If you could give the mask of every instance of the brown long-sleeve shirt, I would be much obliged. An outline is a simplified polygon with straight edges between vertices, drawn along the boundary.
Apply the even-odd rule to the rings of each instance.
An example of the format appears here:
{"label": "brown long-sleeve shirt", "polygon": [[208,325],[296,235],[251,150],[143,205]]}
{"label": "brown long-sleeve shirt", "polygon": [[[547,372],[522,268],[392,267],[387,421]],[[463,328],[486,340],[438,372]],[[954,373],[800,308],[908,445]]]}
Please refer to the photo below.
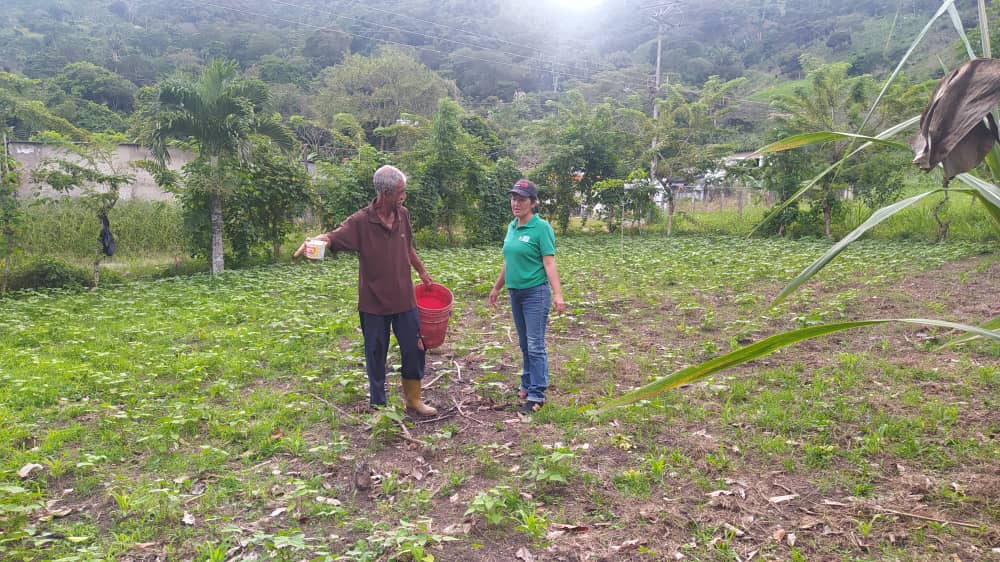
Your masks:
{"label": "brown long-sleeve shirt", "polygon": [[329,241],[330,248],[339,251],[351,251],[359,254],[358,309],[362,312],[381,315],[397,314],[416,308],[416,304],[410,269],[409,253],[413,243],[409,211],[400,205],[396,210],[397,215],[391,229],[387,229],[379,219],[373,203],[348,217],[338,228],[325,234]]}

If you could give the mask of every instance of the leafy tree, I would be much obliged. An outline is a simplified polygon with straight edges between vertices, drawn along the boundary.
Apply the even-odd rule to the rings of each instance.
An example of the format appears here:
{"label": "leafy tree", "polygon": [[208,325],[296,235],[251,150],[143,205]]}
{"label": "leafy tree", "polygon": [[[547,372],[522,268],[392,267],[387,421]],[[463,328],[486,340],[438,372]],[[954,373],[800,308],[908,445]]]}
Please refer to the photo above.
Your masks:
{"label": "leafy tree", "polygon": [[65,92],[96,103],[105,105],[114,111],[131,112],[134,107],[136,89],[135,85],[126,79],[106,69],[89,62],[76,62],[68,65],[57,75],[53,78],[53,82]]}
{"label": "leafy tree", "polygon": [[719,169],[722,157],[731,151],[731,147],[718,141],[721,137],[723,117],[733,109],[733,92],[745,79],[725,81],[712,76],[703,85],[695,98],[689,100],[684,89],[678,83],[667,86],[665,98],[659,101],[659,118],[654,124],[652,146],[654,178],[660,185],[667,199],[667,233],[671,234],[676,203],[675,199],[676,179],[690,184],[707,172]]}
{"label": "leafy tree", "polygon": [[[381,48],[374,56],[350,55],[339,65],[325,69],[320,77],[323,85],[317,98],[316,111],[323,123],[330,126],[336,113],[348,113],[355,116],[373,141],[373,133],[378,128],[395,124],[403,112],[429,117],[437,110],[439,99],[447,97],[457,97],[457,89],[453,83],[442,78],[400,48]],[[379,144],[380,149],[386,149],[389,145],[384,137]]]}
{"label": "leafy tree", "polygon": [[53,114],[36,98],[37,82],[25,79],[6,73],[0,73],[0,135],[2,142],[0,149],[0,231],[3,235],[2,248],[4,262],[2,280],[0,291],[6,292],[13,256],[16,249],[16,239],[19,225],[22,219],[20,204],[17,193],[22,177],[14,160],[7,151],[9,135],[17,128],[32,130],[48,129],[65,133],[79,139],[88,138],[88,133],[77,128],[64,119]]}
{"label": "leafy tree", "polygon": [[21,176],[17,162],[8,154],[6,138],[4,138],[3,143],[0,147],[0,226],[3,236],[1,249],[4,257],[4,262],[0,292],[6,293],[10,273],[12,257],[15,250],[14,241],[18,226],[22,219],[17,193],[20,184]]}
{"label": "leafy tree", "polygon": [[484,146],[487,155],[491,160],[496,161],[500,158],[505,156],[509,156],[507,148],[497,133],[490,125],[488,121],[479,115],[467,114],[461,118],[461,125],[464,130],[479,139]]}
{"label": "leafy tree", "polygon": [[653,200],[653,196],[656,191],[656,185],[650,179],[647,172],[643,170],[635,170],[625,180],[617,179],[609,179],[596,183],[594,187],[595,192],[594,201],[598,216],[606,225],[609,232],[615,232],[620,228],[625,228],[623,220],[631,220],[634,224],[638,224],[653,217],[656,212],[656,206]]}
{"label": "leafy tree", "polygon": [[281,57],[271,54],[262,57],[256,66],[260,79],[273,83],[293,83],[302,84],[307,82],[311,78],[308,61],[300,57]]}
{"label": "leafy tree", "polygon": [[262,82],[240,78],[235,62],[213,60],[195,80],[170,80],[160,85],[156,102],[147,112],[151,118],[145,130],[144,141],[161,163],[168,159],[167,146],[171,139],[191,139],[207,165],[196,169],[202,177],[188,184],[188,188],[204,189],[209,195],[211,220],[211,273],[216,274],[224,270],[223,241],[223,201],[228,185],[234,184],[227,175],[238,162],[246,161],[251,155],[252,138],[256,135],[269,139],[283,150],[291,150],[295,144],[294,135],[273,116],[265,113],[269,97],[268,89]]}
{"label": "leafy tree", "polygon": [[[810,62],[802,65],[809,69],[806,79],[807,85],[796,88],[792,94],[782,95],[774,99],[774,105],[782,111],[776,118],[785,135],[809,132],[832,130],[840,131],[855,130],[860,125],[874,83],[867,77],[848,77],[849,64],[845,63],[818,66]],[[813,194],[813,199],[822,209],[824,235],[831,238],[831,226],[833,214],[840,206],[839,192],[845,185],[834,175],[828,175],[821,183],[818,190]],[[831,164],[839,160],[848,144],[847,140],[820,147],[810,147],[804,150],[819,162]]]}
{"label": "leafy tree", "polygon": [[595,183],[618,175],[620,164],[619,154],[627,139],[614,125],[615,110],[610,103],[593,105],[587,104],[582,94],[575,91],[567,94],[565,102],[549,101],[550,106],[555,110],[545,121],[535,127],[548,156],[533,173],[545,188],[544,196],[561,232],[566,233],[570,216],[580,202],[590,208],[593,202],[593,187]]}
{"label": "leafy tree", "polygon": [[[904,115],[916,112],[927,89],[925,85],[912,85],[901,79],[894,83],[883,104],[866,120],[867,110],[875,96],[875,83],[868,75],[850,77],[848,63],[822,65],[803,55],[803,66],[808,69],[806,84],[789,94],[776,97],[773,104],[782,111],[775,117],[782,133],[788,135],[826,131],[849,131],[869,134]],[[856,188],[871,204],[888,201],[901,190],[905,176],[900,153],[882,149],[869,152],[847,166],[839,166],[834,173],[823,176],[811,193],[812,199],[821,211],[824,236],[830,237],[833,216],[841,206],[840,194],[850,187]],[[796,158],[810,157],[814,160],[813,175],[821,169],[839,162],[855,143],[849,139],[840,139],[825,144],[805,147]]]}
{"label": "leafy tree", "polygon": [[[802,184],[819,171],[816,159],[804,151],[796,151],[768,155],[765,160],[765,164],[762,170],[762,187],[766,192],[776,194],[778,201],[785,201],[796,193]],[[799,207],[794,205],[785,207],[779,214],[762,226],[761,234],[784,236],[795,225],[800,225],[797,234],[814,234],[819,235],[821,231],[811,232],[799,222],[801,213]]]}
{"label": "leafy tree", "polygon": [[100,265],[104,257],[113,255],[116,243],[110,229],[108,216],[118,201],[121,187],[133,183],[135,175],[116,166],[115,154],[118,146],[125,139],[119,135],[93,135],[87,143],[80,144],[72,143],[57,133],[48,133],[38,137],[42,142],[59,147],[67,157],[45,160],[33,173],[33,180],[47,184],[58,192],[66,194],[79,190],[79,197],[94,214],[101,227],[93,263],[93,287],[100,286]]}
{"label": "leafy tree", "polygon": [[48,108],[51,113],[67,120],[76,126],[89,131],[108,133],[124,132],[127,128],[127,121],[122,115],[113,111],[104,105],[74,97],[61,92],[49,101]]}
{"label": "leafy tree", "polygon": [[481,245],[502,243],[508,223],[512,220],[508,191],[517,180],[523,177],[523,173],[516,167],[514,161],[509,158],[502,158],[493,166],[487,170],[482,180],[478,182],[471,194],[464,220],[466,242],[471,245]]}
{"label": "leafy tree", "polygon": [[427,222],[429,217],[423,213],[415,212],[414,218],[417,228],[443,226],[450,244],[454,243],[454,229],[460,216],[464,215],[475,202],[475,193],[483,174],[485,161],[483,143],[462,128],[461,121],[462,110],[458,103],[448,99],[442,99],[427,137],[418,142],[408,159],[415,170],[414,205],[436,209],[433,224]]}
{"label": "leafy tree", "polygon": [[307,37],[302,52],[303,56],[311,60],[312,64],[318,69],[334,66],[339,63],[350,54],[351,37],[345,33],[326,30],[318,30]]}
{"label": "leafy tree", "polygon": [[324,161],[317,162],[317,173],[314,182],[322,222],[325,228],[332,229],[357,210],[369,204],[375,196],[372,180],[375,170],[384,165],[390,163],[389,156],[368,145],[362,145],[354,157],[340,165]]}
{"label": "leafy tree", "polygon": [[280,256],[281,244],[292,228],[292,221],[311,205],[313,194],[312,187],[307,173],[300,163],[275,152],[268,147],[257,144],[254,149],[251,159],[241,167],[239,174],[242,181],[229,203],[232,222],[240,221],[246,225],[244,229],[245,235],[241,237],[230,236],[234,250],[238,258],[247,258],[254,243],[270,243],[272,260],[277,262]]}
{"label": "leafy tree", "polygon": [[76,127],[65,119],[51,112],[38,98],[45,95],[39,81],[22,78],[12,74],[0,72],[0,126],[9,128],[10,132],[22,131],[27,132],[49,130],[63,133],[77,139],[84,139],[88,137],[88,133]]}

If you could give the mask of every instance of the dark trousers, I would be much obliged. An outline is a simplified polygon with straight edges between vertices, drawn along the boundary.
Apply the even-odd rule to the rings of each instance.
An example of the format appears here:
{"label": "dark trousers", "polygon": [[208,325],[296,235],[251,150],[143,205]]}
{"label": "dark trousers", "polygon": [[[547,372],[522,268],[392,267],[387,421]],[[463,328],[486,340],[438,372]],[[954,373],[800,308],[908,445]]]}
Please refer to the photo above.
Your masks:
{"label": "dark trousers", "polygon": [[385,388],[387,355],[389,346],[390,326],[399,345],[401,356],[401,376],[405,379],[423,379],[426,352],[418,347],[420,332],[419,314],[416,308],[412,310],[392,315],[379,315],[360,312],[360,324],[363,332],[366,368],[370,389],[370,403],[375,406],[385,405],[387,400]]}

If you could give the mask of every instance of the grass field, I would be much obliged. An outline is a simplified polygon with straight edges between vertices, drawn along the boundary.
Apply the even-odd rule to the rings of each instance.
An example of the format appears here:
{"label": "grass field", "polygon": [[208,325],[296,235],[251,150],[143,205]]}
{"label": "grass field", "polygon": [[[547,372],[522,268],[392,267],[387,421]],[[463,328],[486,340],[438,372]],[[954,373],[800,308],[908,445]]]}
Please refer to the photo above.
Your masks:
{"label": "grass field", "polygon": [[1000,345],[980,343],[934,352],[949,334],[914,327],[861,330],[805,344],[600,419],[587,414],[592,407],[644,382],[781,330],[843,318],[926,317],[978,323],[999,315],[1000,260],[994,245],[875,242],[857,243],[779,309],[766,307],[783,283],[824,251],[826,242],[681,236],[596,236],[559,239],[558,261],[569,311],[550,320],[551,402],[530,421],[512,411],[519,358],[508,308],[490,309],[485,298],[501,264],[498,250],[427,250],[421,256],[433,278],[456,292],[455,311],[445,346],[429,354],[425,395],[443,414],[435,420],[412,420],[402,409],[397,376],[390,377],[391,407],[375,413],[365,411],[367,389],[356,312],[356,260],[350,257],[132,284],[92,291],[23,293],[0,301],[0,557],[4,560],[517,560],[747,560],[983,560],[1000,555]]}

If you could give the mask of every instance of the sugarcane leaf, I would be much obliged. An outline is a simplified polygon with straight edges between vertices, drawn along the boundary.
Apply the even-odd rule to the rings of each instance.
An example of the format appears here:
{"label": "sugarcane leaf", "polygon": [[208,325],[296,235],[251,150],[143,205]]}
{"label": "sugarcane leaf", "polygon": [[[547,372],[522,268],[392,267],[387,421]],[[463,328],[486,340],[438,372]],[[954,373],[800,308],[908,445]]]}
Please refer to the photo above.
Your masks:
{"label": "sugarcane leaf", "polygon": [[985,0],[978,0],[978,16],[980,33],[981,37],[982,55],[985,58],[992,58],[991,49],[991,44],[988,19],[986,9]]}
{"label": "sugarcane leaf", "polygon": [[849,329],[895,322],[934,326],[961,330],[998,341],[1000,341],[1000,332],[994,332],[977,327],[950,322],[930,319],[905,318],[903,319],[877,319],[843,322],[813,326],[781,333],[694,366],[688,367],[636,389],[604,404],[597,410],[598,414],[647,399],[671,389],[691,383],[713,374],[765,356],[777,350],[802,341]]}
{"label": "sugarcane leaf", "polygon": [[966,173],[957,175],[956,178],[970,186],[980,193],[995,206],[1000,207],[1000,187],[999,187],[976,176]]}
{"label": "sugarcane leaf", "polygon": [[1000,188],[993,184],[975,176],[966,173],[956,176],[959,180],[973,187],[974,191],[973,195],[977,197],[1000,227]]}
{"label": "sugarcane leaf", "polygon": [[815,144],[819,144],[847,139],[860,140],[909,150],[909,145],[902,143],[882,139],[874,137],[850,133],[827,131],[793,135],[760,148],[757,152],[762,153],[769,153],[778,152]]}
{"label": "sugarcane leaf", "polygon": [[934,15],[930,19],[914,40],[893,71],[887,79],[882,89],[876,98],[858,130],[862,130],[865,125],[867,124],[881,100],[900,71],[918,45],[936,22],[948,9],[954,5],[954,0],[945,0]]}
{"label": "sugarcane leaf", "polygon": [[1000,145],[994,145],[984,160],[995,182],[1000,177]]}
{"label": "sugarcane leaf", "polygon": [[[972,341],[980,338],[981,336],[973,334],[967,334],[951,340],[936,348],[938,351]],[[979,328],[995,332],[1000,331],[1000,315],[980,325]]]}
{"label": "sugarcane leaf", "polygon": [[813,276],[850,244],[876,225],[929,195],[942,191],[940,188],[911,197],[875,211],[865,222],[839,241],[820,258],[801,272],[777,295],[772,303],[772,307],[783,301],[786,297]]}
{"label": "sugarcane leaf", "polygon": [[954,3],[948,6],[948,12],[953,26],[956,30],[966,49],[968,55],[970,59],[976,58],[976,57],[962,23],[960,15],[954,5]]}

